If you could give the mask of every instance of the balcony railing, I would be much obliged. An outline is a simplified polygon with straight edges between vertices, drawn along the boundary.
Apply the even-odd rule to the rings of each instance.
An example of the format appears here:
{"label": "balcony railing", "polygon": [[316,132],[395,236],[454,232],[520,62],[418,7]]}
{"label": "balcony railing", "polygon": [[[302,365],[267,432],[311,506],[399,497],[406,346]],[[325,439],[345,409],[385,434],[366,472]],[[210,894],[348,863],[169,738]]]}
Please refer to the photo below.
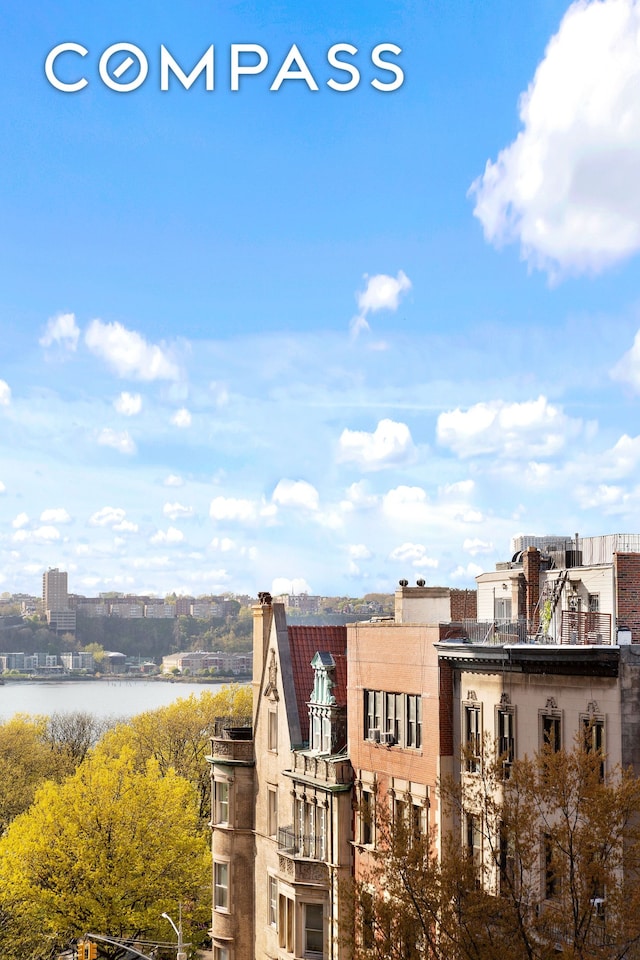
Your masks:
{"label": "balcony railing", "polygon": [[611,615],[597,612],[573,611],[563,610],[561,624],[561,644],[595,645],[611,645]]}
{"label": "balcony railing", "polygon": [[467,638],[473,643],[496,645],[514,644],[530,642],[530,633],[526,620],[495,619],[490,621],[468,620],[463,620],[458,623],[450,625],[452,638],[456,629],[458,632],[458,636]]}
{"label": "balcony railing", "polygon": [[278,847],[280,851],[291,855],[311,859],[324,861],[326,858],[326,841],[324,837],[320,836],[301,836],[296,834],[294,828],[291,826],[278,829]]}

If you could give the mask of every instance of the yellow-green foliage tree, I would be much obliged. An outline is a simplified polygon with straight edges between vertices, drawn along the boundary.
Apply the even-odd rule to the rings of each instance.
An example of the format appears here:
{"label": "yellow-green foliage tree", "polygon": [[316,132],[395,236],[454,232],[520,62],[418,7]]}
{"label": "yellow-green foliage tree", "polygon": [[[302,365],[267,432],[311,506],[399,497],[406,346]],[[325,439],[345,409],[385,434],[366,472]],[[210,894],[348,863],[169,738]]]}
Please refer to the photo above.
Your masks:
{"label": "yellow-green foliage tree", "polygon": [[136,765],[141,769],[150,757],[157,761],[160,772],[164,774],[173,769],[192,784],[197,790],[199,816],[202,822],[208,820],[210,813],[210,773],[205,759],[210,750],[210,739],[213,734],[216,720],[220,718],[231,720],[251,717],[252,701],[250,687],[232,683],[216,692],[206,690],[198,696],[193,694],[187,698],[180,698],[168,706],[138,714],[125,723],[117,725],[103,737],[97,748],[98,756],[117,756],[125,745],[131,749]]}
{"label": "yellow-green foliage tree", "polygon": [[28,808],[33,801],[37,789],[46,779],[58,777],[59,759],[47,742],[47,719],[43,717],[17,714],[10,721],[0,724],[0,834],[14,818]]}
{"label": "yellow-green foliage tree", "polygon": [[[142,770],[126,747],[119,757],[89,757],[64,784],[46,783],[38,792],[35,802],[28,811],[16,818],[0,842],[0,954],[6,960],[47,960],[81,934],[91,932],[119,938],[167,940],[167,928],[161,914],[182,902],[185,940],[198,944],[207,926],[211,892],[209,844],[198,828],[197,804],[192,785],[169,769],[163,776],[156,761],[150,760]],[[115,960],[126,952],[105,948],[103,955]]]}

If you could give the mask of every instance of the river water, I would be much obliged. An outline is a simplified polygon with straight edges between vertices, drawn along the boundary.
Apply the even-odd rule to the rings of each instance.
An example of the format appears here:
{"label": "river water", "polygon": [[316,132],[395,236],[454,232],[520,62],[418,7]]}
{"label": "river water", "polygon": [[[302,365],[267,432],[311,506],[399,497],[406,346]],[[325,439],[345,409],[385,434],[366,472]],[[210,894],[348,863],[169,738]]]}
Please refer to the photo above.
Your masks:
{"label": "river water", "polygon": [[100,680],[96,681],[41,682],[9,681],[0,686],[0,721],[5,721],[17,713],[50,715],[59,712],[86,711],[100,717],[126,718],[144,711],[168,705],[178,699],[187,697],[194,693],[198,695],[206,690],[217,692],[224,684],[179,683],[137,680]]}

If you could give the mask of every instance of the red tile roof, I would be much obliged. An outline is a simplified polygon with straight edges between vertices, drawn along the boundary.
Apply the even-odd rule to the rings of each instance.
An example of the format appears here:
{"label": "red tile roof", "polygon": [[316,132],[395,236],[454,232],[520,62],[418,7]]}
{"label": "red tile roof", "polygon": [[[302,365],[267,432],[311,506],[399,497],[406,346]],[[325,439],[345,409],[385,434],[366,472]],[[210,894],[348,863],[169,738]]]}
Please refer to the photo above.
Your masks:
{"label": "red tile roof", "polygon": [[339,705],[346,705],[347,669],[347,635],[345,626],[321,626],[287,625],[294,681],[302,738],[308,742],[309,728],[308,703],[314,686],[314,672],[311,666],[311,662],[316,652],[327,652],[332,654],[336,663],[334,695]]}

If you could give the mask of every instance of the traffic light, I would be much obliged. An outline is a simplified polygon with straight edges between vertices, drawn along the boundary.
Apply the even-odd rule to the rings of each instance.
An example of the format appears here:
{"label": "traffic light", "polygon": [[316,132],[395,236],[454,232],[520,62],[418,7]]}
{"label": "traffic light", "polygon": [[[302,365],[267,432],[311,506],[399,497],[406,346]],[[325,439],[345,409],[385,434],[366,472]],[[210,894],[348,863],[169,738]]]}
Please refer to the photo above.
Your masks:
{"label": "traffic light", "polygon": [[98,956],[98,951],[97,944],[87,940],[82,940],[77,943],[78,949],[78,960],[97,960]]}

